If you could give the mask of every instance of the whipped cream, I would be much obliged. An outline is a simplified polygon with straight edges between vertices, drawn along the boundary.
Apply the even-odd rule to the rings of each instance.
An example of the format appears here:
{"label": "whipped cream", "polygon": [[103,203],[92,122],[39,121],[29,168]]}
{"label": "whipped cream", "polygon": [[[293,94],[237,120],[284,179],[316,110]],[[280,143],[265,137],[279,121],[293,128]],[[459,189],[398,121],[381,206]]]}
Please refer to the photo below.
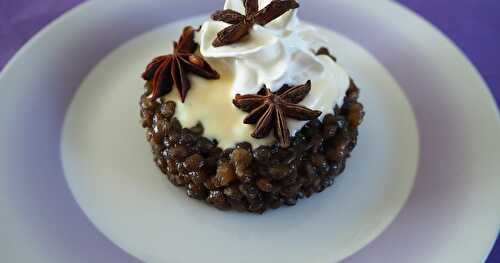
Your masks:
{"label": "whipped cream", "polygon": [[[334,104],[341,106],[344,95],[349,86],[349,76],[340,66],[327,56],[318,56],[313,52],[325,44],[313,27],[302,24],[297,16],[297,9],[286,13],[265,26],[255,25],[249,35],[243,41],[230,45],[215,48],[212,44],[218,32],[230,25],[223,22],[215,21],[206,21],[196,36],[196,40],[200,45],[200,53],[212,63],[222,76],[230,76],[218,81],[205,80],[195,76],[190,76],[193,85],[186,101],[189,104],[176,103],[179,107],[176,116],[183,125],[193,125],[200,120],[205,128],[205,135],[217,139],[222,147],[232,147],[237,142],[248,141],[256,146],[270,143],[272,138],[257,140],[250,137],[253,127],[242,122],[247,113],[238,109],[232,104],[232,100],[236,94],[255,94],[265,85],[273,91],[279,90],[284,84],[300,85],[311,79],[312,85],[311,92],[300,104],[311,109],[323,111],[323,115],[333,112]],[[224,8],[233,10],[245,14],[242,0],[226,0]],[[288,119],[288,126],[292,136],[307,122]],[[259,7],[263,8],[273,0],[259,0]],[[192,92],[197,89],[203,89],[203,92]],[[171,95],[167,95],[169,100],[175,98]],[[204,105],[208,106],[203,110],[199,109]],[[218,86],[212,89],[207,86]],[[215,97],[206,93],[216,94]]]}

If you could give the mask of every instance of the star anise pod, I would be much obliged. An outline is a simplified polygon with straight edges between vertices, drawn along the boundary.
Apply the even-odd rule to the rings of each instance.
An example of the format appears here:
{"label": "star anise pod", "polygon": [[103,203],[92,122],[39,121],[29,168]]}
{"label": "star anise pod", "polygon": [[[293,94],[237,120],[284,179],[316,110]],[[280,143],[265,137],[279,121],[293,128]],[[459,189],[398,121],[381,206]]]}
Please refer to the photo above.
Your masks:
{"label": "star anise pod", "polygon": [[145,71],[142,75],[142,78],[147,81],[151,81],[152,88],[152,92],[149,97],[152,101],[169,93],[174,85],[177,87],[183,103],[191,86],[187,73],[192,73],[207,79],[218,79],[220,76],[203,58],[193,53],[198,49],[198,44],[194,42],[195,29],[189,26],[184,28],[183,32],[178,42],[174,42],[173,54],[161,56],[154,59],[147,67]]}
{"label": "star anise pod", "polygon": [[258,0],[243,0],[245,8],[245,15],[229,9],[216,11],[212,16],[212,20],[225,22],[231,25],[218,33],[216,38],[213,42],[213,46],[218,47],[232,44],[237,42],[249,34],[251,29],[254,24],[264,26],[282,15],[288,11],[299,7],[299,4],[294,0],[274,0],[265,7],[259,11]]}
{"label": "star anise pod", "polygon": [[274,127],[274,134],[281,147],[286,148],[290,146],[290,134],[286,120],[287,117],[293,119],[307,121],[318,117],[323,113],[320,111],[312,110],[297,104],[301,101],[308,95],[311,89],[311,81],[307,81],[304,85],[292,86],[285,85],[278,91],[274,93],[269,89],[264,86],[257,94],[243,95],[237,94],[233,102],[236,107],[250,114],[244,120],[244,124],[256,124],[256,128],[252,134],[253,138],[263,138],[267,136]]}

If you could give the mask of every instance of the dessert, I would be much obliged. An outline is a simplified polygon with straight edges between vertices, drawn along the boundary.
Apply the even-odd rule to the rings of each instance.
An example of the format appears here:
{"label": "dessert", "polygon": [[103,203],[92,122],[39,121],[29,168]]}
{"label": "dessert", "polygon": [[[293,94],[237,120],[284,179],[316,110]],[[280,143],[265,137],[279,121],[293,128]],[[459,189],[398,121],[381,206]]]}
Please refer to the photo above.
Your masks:
{"label": "dessert", "polygon": [[174,185],[185,188],[189,197],[205,201],[219,209],[245,211],[259,213],[285,205],[295,205],[298,200],[324,190],[333,184],[335,178],[345,170],[346,162],[357,143],[358,129],[364,117],[363,105],[358,101],[360,91],[327,48],[318,45],[322,40],[312,27],[303,24],[297,19],[298,2],[294,0],[227,0],[223,9],[214,13],[211,18],[198,28],[186,26],[178,40],[174,44],[172,53],[154,58],[141,76],[146,82],[145,91],[140,100],[142,126],[146,129],[147,139],[151,145],[155,163]]}

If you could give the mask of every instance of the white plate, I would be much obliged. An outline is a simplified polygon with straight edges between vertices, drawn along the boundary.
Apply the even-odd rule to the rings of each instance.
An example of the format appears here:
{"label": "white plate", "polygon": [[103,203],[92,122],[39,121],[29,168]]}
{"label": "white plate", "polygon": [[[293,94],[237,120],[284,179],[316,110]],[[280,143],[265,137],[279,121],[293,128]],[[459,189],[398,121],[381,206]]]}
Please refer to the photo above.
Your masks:
{"label": "white plate", "polygon": [[[495,202],[500,199],[500,178],[493,173],[499,171],[500,142],[497,138],[500,131],[498,112],[484,82],[473,67],[457,49],[433,27],[407,10],[389,1],[330,1],[311,0],[304,3],[301,14],[305,19],[340,32],[359,43],[377,57],[397,80],[408,96],[415,111],[421,136],[419,169],[415,187],[409,201],[396,221],[376,240],[346,261],[354,262],[478,262],[486,256],[499,229],[500,215]],[[214,9],[221,4],[214,1],[91,1],[70,12],[52,24],[33,39],[13,58],[0,77],[0,122],[2,126],[0,133],[0,180],[1,254],[5,262],[132,262],[136,261],[103,237],[88,221],[72,198],[64,179],[59,149],[63,119],[72,96],[83,79],[103,57],[125,41],[157,26]],[[321,204],[318,199],[284,211],[284,213]],[[368,240],[376,233],[360,228],[359,236]],[[323,260],[326,254],[322,253],[307,262]],[[329,193],[337,193],[343,190],[341,183]],[[109,225],[119,224],[121,219],[111,218]],[[315,249],[302,245],[301,250]],[[296,250],[290,252],[302,254],[306,252]],[[210,245],[220,240],[216,236]],[[197,244],[185,242],[185,246]],[[106,233],[113,238],[115,233]]]}
{"label": "white plate", "polygon": [[[77,201],[95,225],[108,237],[126,251],[147,262],[219,262],[254,262],[271,263],[280,260],[290,263],[306,262],[312,259],[322,262],[338,261],[350,255],[374,239],[397,215],[409,194],[414,181],[418,160],[418,138],[414,114],[400,88],[385,69],[366,51],[348,39],[323,29],[320,34],[324,36],[340,62],[349,71],[362,90],[362,100],[368,113],[362,127],[358,145],[347,165],[347,170],[336,182],[336,186],[293,207],[271,211],[261,216],[237,213],[223,213],[198,202],[191,200],[181,191],[170,184],[153,163],[150,147],[145,141],[145,132],[138,124],[138,100],[143,90],[143,81],[138,77],[152,57],[170,51],[172,43],[186,25],[200,25],[208,16],[180,21],[139,36],[113,51],[100,62],[83,81],[74,98],[66,115],[61,144],[63,165],[66,178]],[[189,253],[194,247],[197,253]]]}

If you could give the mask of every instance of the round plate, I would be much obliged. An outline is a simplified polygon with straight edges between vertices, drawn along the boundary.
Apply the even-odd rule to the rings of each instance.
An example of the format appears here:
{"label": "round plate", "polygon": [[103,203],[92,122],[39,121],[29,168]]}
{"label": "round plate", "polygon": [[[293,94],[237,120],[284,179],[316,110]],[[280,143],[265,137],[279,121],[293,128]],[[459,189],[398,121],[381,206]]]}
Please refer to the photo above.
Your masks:
{"label": "round plate", "polygon": [[144,82],[137,76],[154,56],[170,52],[171,44],[186,25],[200,25],[208,16],[180,21],[141,35],[121,46],[107,56],[93,69],[77,91],[66,115],[61,144],[64,171],[70,187],[77,201],[98,229],[122,248],[146,262],[234,262],[235,257],[240,262],[276,262],[276,258],[289,263],[307,262],[314,257],[319,262],[334,262],[349,256],[375,238],[397,215],[409,194],[414,181],[418,160],[418,138],[414,115],[400,88],[380,63],[361,47],[344,37],[324,29],[319,32],[334,51],[339,61],[348,71],[362,90],[361,99],[368,114],[361,128],[358,145],[347,165],[346,172],[336,180],[335,186],[309,199],[301,201],[294,207],[270,211],[261,216],[218,211],[186,196],[185,192],[171,185],[153,163],[149,144],[145,142],[145,133],[138,123],[138,99],[142,94]]}
{"label": "round plate", "polygon": [[[332,1],[311,0],[304,3],[300,13],[304,19],[337,31],[355,41],[376,56],[395,78],[407,95],[416,114],[420,139],[420,159],[415,187],[405,207],[393,223],[381,236],[346,261],[351,262],[381,262],[389,258],[395,262],[479,262],[486,256],[499,229],[500,215],[496,203],[500,198],[500,179],[493,171],[499,171],[500,142],[497,138],[500,131],[498,112],[484,82],[474,68],[452,43],[428,23],[392,1],[374,0],[369,2],[348,0]],[[190,0],[146,1],[89,1],[57,20],[31,40],[10,62],[0,76],[0,146],[0,182],[1,254],[5,262],[136,262],[137,260],[123,252],[96,230],[75,202],[64,179],[60,151],[63,119],[72,97],[84,78],[104,56],[124,42],[152,28],[219,8],[222,2]],[[352,234],[366,238],[370,232],[364,229]],[[185,242],[185,246],[197,251],[196,243]],[[336,193],[343,189],[340,183],[329,192]],[[301,206],[321,205],[315,199]],[[119,224],[121,218],[111,218],[110,225]],[[219,240],[216,235],[212,242],[202,244],[208,247]],[[318,261],[323,258],[312,257],[307,261]],[[255,252],[266,256],[267,250]],[[299,247],[308,250],[307,243]],[[121,206],[120,199],[114,205]],[[123,117],[117,112],[115,118]],[[283,211],[294,211],[295,207]],[[276,243],[267,249],[272,250]]]}

